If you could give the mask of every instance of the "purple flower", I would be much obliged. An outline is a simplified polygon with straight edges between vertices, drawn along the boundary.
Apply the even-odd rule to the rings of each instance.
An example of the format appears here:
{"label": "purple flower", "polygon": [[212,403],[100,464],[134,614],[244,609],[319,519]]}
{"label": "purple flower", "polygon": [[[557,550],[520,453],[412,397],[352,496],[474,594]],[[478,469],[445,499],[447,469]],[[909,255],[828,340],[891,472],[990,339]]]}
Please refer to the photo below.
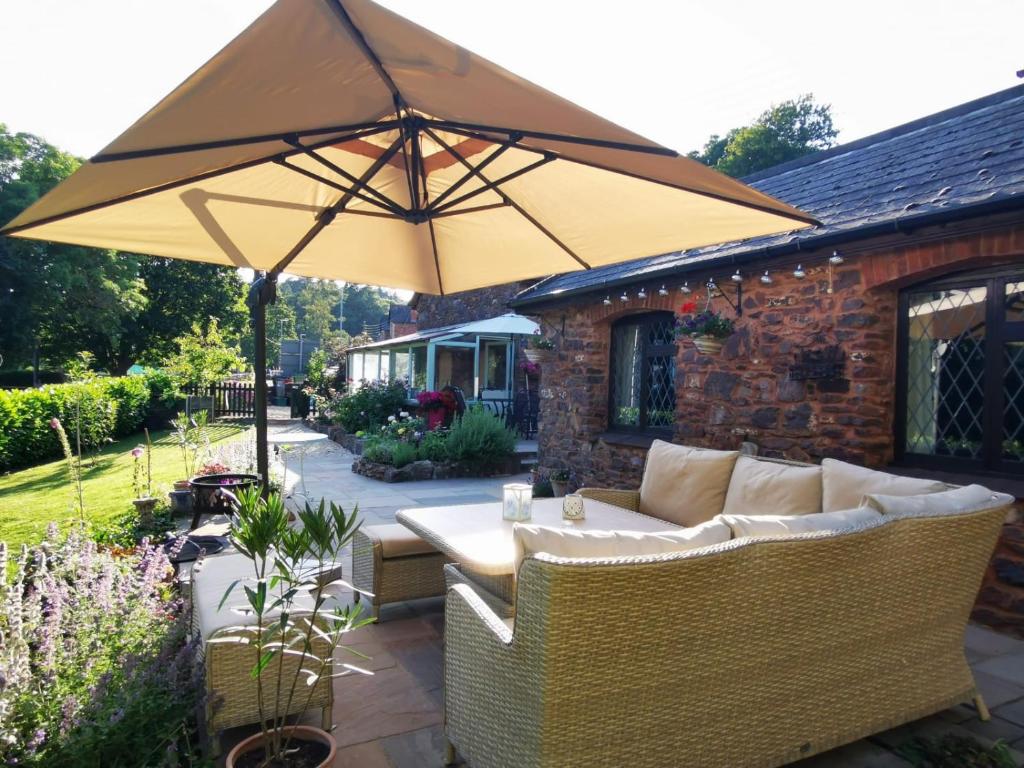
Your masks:
{"label": "purple flower", "polygon": [[58,418],[55,417],[50,420],[49,424],[51,428],[56,430],[60,428],[61,424]]}
{"label": "purple flower", "polygon": [[139,459],[144,455],[145,449],[141,446],[137,446],[131,450],[131,454],[135,459]]}

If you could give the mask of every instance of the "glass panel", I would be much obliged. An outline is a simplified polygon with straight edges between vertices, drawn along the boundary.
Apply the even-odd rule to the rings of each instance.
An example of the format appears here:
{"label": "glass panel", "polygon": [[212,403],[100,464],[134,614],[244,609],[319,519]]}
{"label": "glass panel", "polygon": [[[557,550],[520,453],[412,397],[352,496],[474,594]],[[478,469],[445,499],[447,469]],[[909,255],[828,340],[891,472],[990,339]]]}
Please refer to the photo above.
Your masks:
{"label": "glass panel", "polygon": [[1005,367],[1003,382],[1004,403],[1002,457],[1004,461],[1015,462],[1024,462],[1024,342],[1012,342],[1004,345]]}
{"label": "glass panel", "polygon": [[377,381],[379,378],[379,361],[380,363],[379,353],[375,352],[366,352],[364,363],[364,378],[368,381]]}
{"label": "glass panel", "polygon": [[390,351],[382,351],[380,354],[380,361],[379,376],[380,380],[385,382],[389,381],[390,361]]}
{"label": "glass panel", "polygon": [[393,379],[401,382],[409,386],[411,379],[411,373],[410,369],[411,361],[411,356],[409,350],[405,349],[401,349],[392,351],[392,363]]}
{"label": "glass panel", "polygon": [[674,377],[675,369],[674,318],[669,315],[659,318],[648,326],[647,337],[648,392],[647,397],[647,426],[654,428],[671,426],[675,420],[675,388]]}
{"label": "glass panel", "polygon": [[970,288],[926,291],[910,294],[908,331],[906,451],[910,453],[952,456],[976,459],[981,457],[984,395],[986,287],[980,286]]}
{"label": "glass panel", "polygon": [[507,344],[486,343],[485,347],[483,385],[483,389],[492,390],[504,390],[508,388]]}
{"label": "glass panel", "polygon": [[635,324],[623,325],[614,326],[612,332],[612,353],[610,379],[611,397],[611,412],[609,421],[612,426],[622,426],[635,427],[640,425],[640,407],[642,387],[642,365],[643,361],[640,335],[643,327]]}
{"label": "glass panel", "polygon": [[358,388],[359,384],[364,378],[364,353],[352,353],[349,357],[351,368],[348,378],[352,381],[354,388]]}
{"label": "glass panel", "polygon": [[474,371],[475,353],[474,348],[438,346],[435,353],[436,367],[436,379],[435,386],[439,390],[448,385],[456,386],[462,389],[465,396],[472,397],[474,392]]}
{"label": "glass panel", "polygon": [[1005,322],[1024,322],[1024,281],[1007,281],[1005,288]]}
{"label": "glass panel", "polygon": [[425,389],[427,385],[426,377],[427,375],[427,349],[424,345],[412,349],[412,379],[414,388],[421,390]]}

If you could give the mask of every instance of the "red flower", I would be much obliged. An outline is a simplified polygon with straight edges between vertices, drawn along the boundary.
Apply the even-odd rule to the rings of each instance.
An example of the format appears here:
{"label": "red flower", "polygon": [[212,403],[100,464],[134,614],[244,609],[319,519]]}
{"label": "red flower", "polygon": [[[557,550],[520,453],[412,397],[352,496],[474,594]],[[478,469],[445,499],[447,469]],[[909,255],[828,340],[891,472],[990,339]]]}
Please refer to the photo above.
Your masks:
{"label": "red flower", "polygon": [[683,304],[680,311],[684,314],[690,314],[694,313],[697,309],[697,305],[695,301],[691,301]]}

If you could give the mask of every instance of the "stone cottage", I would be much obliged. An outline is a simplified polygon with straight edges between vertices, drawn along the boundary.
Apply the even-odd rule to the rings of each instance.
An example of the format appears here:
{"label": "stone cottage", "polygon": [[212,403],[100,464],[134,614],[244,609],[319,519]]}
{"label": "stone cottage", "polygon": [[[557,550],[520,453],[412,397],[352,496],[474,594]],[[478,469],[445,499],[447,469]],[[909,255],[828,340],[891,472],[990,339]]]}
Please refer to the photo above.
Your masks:
{"label": "stone cottage", "polygon": [[[1024,92],[1023,85],[763,172],[743,181],[815,216],[823,225],[791,233],[653,257],[616,266],[550,277],[518,294],[510,303],[517,312],[541,317],[545,329],[554,329],[558,355],[542,374],[539,441],[541,466],[570,469],[576,485],[638,486],[646,450],[654,438],[724,449],[752,442],[762,454],[814,462],[828,456],[917,475],[937,475],[955,482],[974,481],[1024,497]],[[982,596],[986,620],[1024,626],[1024,526],[1008,525]],[[709,308],[734,320],[735,331],[718,354],[703,354],[673,331],[678,316]]]}

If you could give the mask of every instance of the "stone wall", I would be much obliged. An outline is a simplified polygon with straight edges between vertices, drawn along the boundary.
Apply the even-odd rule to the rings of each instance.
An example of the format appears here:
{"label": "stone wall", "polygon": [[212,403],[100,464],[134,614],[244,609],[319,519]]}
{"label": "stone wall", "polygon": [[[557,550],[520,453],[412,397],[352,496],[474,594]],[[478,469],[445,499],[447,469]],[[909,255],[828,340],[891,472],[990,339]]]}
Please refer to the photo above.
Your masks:
{"label": "stone wall", "polygon": [[517,293],[532,284],[528,283],[508,283],[497,286],[437,296],[425,294],[418,295],[416,306],[418,317],[418,328],[427,329],[484,319],[500,315],[510,311],[508,303]]}

